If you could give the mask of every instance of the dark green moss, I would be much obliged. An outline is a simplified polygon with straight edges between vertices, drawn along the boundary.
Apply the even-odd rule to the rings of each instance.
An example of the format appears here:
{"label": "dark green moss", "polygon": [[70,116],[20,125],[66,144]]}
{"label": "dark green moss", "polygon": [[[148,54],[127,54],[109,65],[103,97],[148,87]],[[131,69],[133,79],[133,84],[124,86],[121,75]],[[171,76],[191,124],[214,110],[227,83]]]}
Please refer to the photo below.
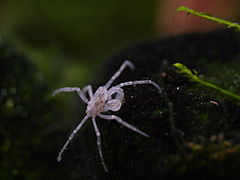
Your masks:
{"label": "dark green moss", "polygon": [[[76,137],[72,142],[61,163],[57,165],[56,158],[58,151],[75,125],[80,121],[83,116],[79,111],[80,100],[74,96],[75,103],[72,107],[68,103],[65,107],[58,98],[50,99],[49,86],[44,77],[29,59],[4,39],[0,38],[0,120],[0,137],[1,143],[0,148],[0,179],[130,179],[176,179],[183,178],[202,179],[218,177],[233,178],[238,178],[239,174],[238,170],[240,159],[239,149],[240,135],[240,117],[239,102],[218,92],[193,82],[177,73],[172,64],[179,61],[192,69],[196,69],[202,77],[207,79],[211,82],[239,94],[240,79],[239,66],[239,48],[240,42],[238,33],[227,30],[203,34],[196,34],[173,37],[151,42],[130,48],[112,59],[104,68],[102,81],[94,79],[103,85],[112,75],[125,59],[131,60],[136,66],[136,72],[126,70],[115,83],[132,80],[146,79],[150,78],[162,87],[163,91],[160,95],[153,86],[145,85],[124,88],[125,96],[124,102],[120,111],[113,113],[152,136],[147,139],[112,121],[97,119],[98,126],[102,134],[103,152],[110,173],[105,174],[99,161],[94,132],[89,122],[79,133],[81,138]],[[74,108],[75,114],[70,114],[66,107]]]}
{"label": "dark green moss", "polygon": [[[8,180],[19,179],[33,180],[48,179],[72,179],[82,177],[86,177],[86,173],[76,172],[70,162],[73,161],[74,156],[67,161],[60,164],[56,160],[59,149],[65,140],[69,129],[67,129],[69,123],[62,121],[65,113],[71,115],[65,106],[58,99],[52,100],[48,90],[49,86],[44,76],[36,67],[27,56],[21,53],[7,39],[0,36],[0,143],[0,179]],[[72,127],[70,122],[70,129]]]}
{"label": "dark green moss", "polygon": [[[218,177],[239,177],[238,169],[239,159],[240,115],[239,102],[214,90],[205,87],[193,82],[177,73],[172,64],[177,62],[181,62],[192,69],[196,69],[200,74],[212,82],[239,94],[239,75],[240,40],[238,33],[230,30],[223,30],[205,34],[194,34],[168,38],[148,43],[133,47],[118,55],[110,61],[108,66],[113,68],[106,73],[106,79],[116,70],[123,60],[127,59],[132,61],[136,66],[136,72],[125,71],[116,83],[125,81],[150,78],[159,84],[163,89],[163,94],[158,94],[155,89],[150,86],[146,85],[124,88],[126,94],[125,101],[121,109],[117,114],[124,120],[132,124],[151,135],[149,139],[142,137],[135,133],[121,126],[115,122],[102,122],[104,148],[103,149],[106,158],[106,162],[110,167],[110,173],[107,175],[114,179],[156,179],[183,178],[202,179]],[[213,137],[218,137],[221,136],[221,140],[216,142]],[[224,146],[225,142],[229,142],[230,146]]]}

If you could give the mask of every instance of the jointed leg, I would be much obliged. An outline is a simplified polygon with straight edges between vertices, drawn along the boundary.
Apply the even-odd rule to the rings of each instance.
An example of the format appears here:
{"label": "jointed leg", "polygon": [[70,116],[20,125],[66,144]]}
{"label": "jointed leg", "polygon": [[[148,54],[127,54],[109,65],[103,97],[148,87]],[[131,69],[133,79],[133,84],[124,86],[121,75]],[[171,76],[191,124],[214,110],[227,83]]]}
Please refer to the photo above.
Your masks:
{"label": "jointed leg", "polygon": [[53,96],[54,96],[59,93],[64,92],[77,92],[80,97],[84,102],[88,104],[88,100],[87,99],[83,93],[80,88],[76,87],[63,87],[65,88],[60,88],[55,90],[52,95]]}
{"label": "jointed leg", "polygon": [[108,170],[105,164],[105,163],[102,152],[101,147],[101,136],[98,128],[96,122],[95,117],[93,117],[92,120],[96,135],[97,139],[98,152],[99,152],[101,163],[106,173],[107,171],[108,173]]}
{"label": "jointed leg", "polygon": [[88,85],[83,88],[82,89],[82,90],[85,95],[88,91],[88,93],[91,100],[93,96],[92,86],[90,85]]}
{"label": "jointed leg", "polygon": [[158,85],[154,82],[150,80],[141,80],[137,81],[132,81],[121,83],[118,85],[117,85],[113,87],[120,88],[124,86],[128,86],[142,84],[151,84],[157,88],[159,92],[161,92],[161,88],[158,86],[160,85]]}
{"label": "jointed leg", "polygon": [[131,68],[133,70],[134,70],[134,66],[130,61],[126,60],[125,60],[123,64],[121,65],[119,69],[111,78],[107,83],[105,86],[107,88],[109,88],[111,84],[112,84],[115,79],[117,79],[122,72],[127,66]]}
{"label": "jointed leg", "polygon": [[69,137],[67,141],[64,145],[62,149],[61,149],[57,158],[58,161],[62,161],[61,160],[62,157],[61,157],[66,148],[70,142],[79,130],[89,117],[90,116],[85,116],[84,118],[79,124],[73,131]]}
{"label": "jointed leg", "polygon": [[124,121],[119,117],[114,115],[102,115],[102,114],[98,116],[104,119],[111,120],[115,120],[119,123],[133,131],[135,131],[135,132],[140,134],[146,137],[150,137],[149,135],[140,130]]}

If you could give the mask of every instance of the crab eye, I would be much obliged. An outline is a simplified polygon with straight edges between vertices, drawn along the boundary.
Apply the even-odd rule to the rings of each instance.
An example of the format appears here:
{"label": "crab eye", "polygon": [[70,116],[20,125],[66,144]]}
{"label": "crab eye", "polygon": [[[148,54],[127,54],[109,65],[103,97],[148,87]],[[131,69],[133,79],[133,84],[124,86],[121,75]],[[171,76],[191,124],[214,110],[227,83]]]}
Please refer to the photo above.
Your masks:
{"label": "crab eye", "polygon": [[104,110],[118,111],[121,107],[121,102],[118,100],[115,99],[111,100],[106,103],[104,108],[106,109]]}

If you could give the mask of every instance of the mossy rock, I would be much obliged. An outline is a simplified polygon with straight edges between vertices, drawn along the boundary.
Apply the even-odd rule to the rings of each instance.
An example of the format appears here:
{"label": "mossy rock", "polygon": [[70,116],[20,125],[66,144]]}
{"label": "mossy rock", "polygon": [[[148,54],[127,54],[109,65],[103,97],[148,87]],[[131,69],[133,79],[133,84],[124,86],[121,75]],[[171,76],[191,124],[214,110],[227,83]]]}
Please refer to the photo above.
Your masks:
{"label": "mossy rock", "polygon": [[100,128],[102,132],[103,152],[110,170],[106,177],[113,179],[176,179],[181,178],[202,179],[220,177],[238,179],[240,175],[239,167],[240,163],[240,102],[234,99],[214,90],[193,82],[179,74],[173,66],[173,63],[179,62],[198,72],[200,76],[215,84],[239,94],[240,80],[240,33],[229,30],[221,30],[204,34],[192,34],[168,38],[143,44],[128,49],[111,60],[104,69],[105,73],[104,79],[107,81],[125,59],[132,61],[136,67],[136,71],[126,70],[114,84],[130,80],[151,79],[160,85],[164,92],[159,94],[151,85],[142,85],[124,88],[125,98],[122,108],[116,114],[124,120],[149,134],[151,138],[143,137],[113,121],[99,120]]}
{"label": "mossy rock", "polygon": [[[130,80],[151,79],[160,85],[163,91],[159,94],[156,89],[149,85],[142,85],[124,88],[125,96],[122,108],[116,114],[124,120],[149,134],[152,138],[145,138],[113,121],[103,120],[97,117],[97,123],[102,134],[103,152],[110,173],[104,173],[99,161],[94,132],[89,121],[86,129],[81,129],[81,139],[75,137],[65,154],[60,164],[55,161],[58,151],[77,122],[62,121],[66,119],[70,120],[74,116],[80,121],[82,116],[69,114],[67,107],[57,98],[51,99],[49,90],[50,86],[29,58],[22,54],[4,38],[0,37],[0,106],[0,136],[2,144],[0,146],[0,179],[96,179],[175,179],[180,178],[203,179],[217,177],[233,178],[237,179],[240,175],[238,170],[240,159],[239,135],[240,131],[240,115],[239,102],[225,95],[196,83],[190,81],[177,72],[172,63],[180,62],[191,69],[195,69],[201,76],[209,81],[238,94],[240,85],[239,58],[240,36],[238,32],[227,30],[203,34],[194,34],[168,38],[143,44],[130,48],[109,61],[102,72],[103,78],[94,80],[104,84],[119,67],[126,58],[136,65],[136,71],[132,72],[127,68],[114,84]],[[94,153],[96,157],[91,157]]]}
{"label": "mossy rock", "polygon": [[66,136],[61,136],[61,134],[68,133],[63,128],[62,116],[65,111],[62,103],[58,100],[50,99],[51,95],[48,91],[49,86],[43,74],[38,69],[27,55],[23,53],[17,48],[13,44],[7,37],[0,36],[0,143],[0,179],[8,180],[19,179],[39,180],[42,179],[68,179],[69,177],[73,177],[74,169],[65,162],[65,166],[63,166],[57,162],[56,157],[61,143],[65,141]]}

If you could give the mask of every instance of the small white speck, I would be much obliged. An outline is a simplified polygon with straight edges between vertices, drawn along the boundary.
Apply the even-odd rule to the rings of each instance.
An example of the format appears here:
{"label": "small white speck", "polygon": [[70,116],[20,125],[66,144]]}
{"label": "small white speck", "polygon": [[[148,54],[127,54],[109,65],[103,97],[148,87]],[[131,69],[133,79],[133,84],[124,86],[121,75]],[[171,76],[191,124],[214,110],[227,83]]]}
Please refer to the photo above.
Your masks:
{"label": "small white speck", "polygon": [[211,100],[210,103],[215,105],[218,106],[219,106],[219,103],[215,101]]}

